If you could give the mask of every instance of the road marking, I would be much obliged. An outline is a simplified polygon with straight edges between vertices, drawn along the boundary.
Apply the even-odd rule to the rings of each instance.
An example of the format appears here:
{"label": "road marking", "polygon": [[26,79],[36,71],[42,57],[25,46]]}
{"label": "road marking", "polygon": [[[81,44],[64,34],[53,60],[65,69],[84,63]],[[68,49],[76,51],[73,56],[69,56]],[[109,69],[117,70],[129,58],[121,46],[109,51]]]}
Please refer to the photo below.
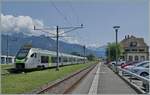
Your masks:
{"label": "road marking", "polygon": [[91,86],[88,94],[97,94],[98,84],[99,79],[99,75],[101,63],[98,64],[98,69],[97,70],[94,78]]}

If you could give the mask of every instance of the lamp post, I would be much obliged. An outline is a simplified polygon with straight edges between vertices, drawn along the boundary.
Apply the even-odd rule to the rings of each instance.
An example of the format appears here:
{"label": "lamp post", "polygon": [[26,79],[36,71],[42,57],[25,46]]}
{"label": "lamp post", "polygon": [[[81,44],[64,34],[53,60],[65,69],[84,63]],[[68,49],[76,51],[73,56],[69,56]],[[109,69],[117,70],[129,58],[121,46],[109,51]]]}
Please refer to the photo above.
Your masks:
{"label": "lamp post", "polygon": [[116,57],[115,55],[116,61],[116,72],[118,73],[117,67],[118,63],[118,50],[117,46],[118,42],[118,29],[121,27],[119,26],[114,26],[113,28],[115,29],[116,35]]}

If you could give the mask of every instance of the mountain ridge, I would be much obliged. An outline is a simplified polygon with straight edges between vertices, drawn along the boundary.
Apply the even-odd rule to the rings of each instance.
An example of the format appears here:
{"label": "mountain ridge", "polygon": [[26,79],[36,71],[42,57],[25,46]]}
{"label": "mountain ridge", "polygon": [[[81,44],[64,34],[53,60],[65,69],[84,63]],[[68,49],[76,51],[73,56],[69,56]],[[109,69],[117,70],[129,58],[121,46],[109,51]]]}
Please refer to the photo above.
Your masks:
{"label": "mountain ridge", "polygon": [[[14,33],[10,35],[9,33],[8,38],[8,43],[9,47],[8,49],[9,55],[15,56],[18,51],[22,45],[23,46],[25,44],[32,44],[33,47],[38,48],[44,49],[47,50],[56,51],[56,40],[53,39],[49,37],[44,35],[38,36],[29,36],[25,35],[22,33]],[[83,55],[84,53],[83,46],[82,46],[78,44],[67,43],[62,41],[59,41],[59,51],[62,52],[70,54],[73,52],[77,52],[78,54]],[[7,53],[7,35],[5,34],[1,34],[1,42],[2,48],[1,46],[2,54],[2,55],[6,55]],[[102,50],[101,53],[95,50],[94,50],[87,48],[86,49],[86,55],[92,54],[98,57],[104,55],[103,52]]]}

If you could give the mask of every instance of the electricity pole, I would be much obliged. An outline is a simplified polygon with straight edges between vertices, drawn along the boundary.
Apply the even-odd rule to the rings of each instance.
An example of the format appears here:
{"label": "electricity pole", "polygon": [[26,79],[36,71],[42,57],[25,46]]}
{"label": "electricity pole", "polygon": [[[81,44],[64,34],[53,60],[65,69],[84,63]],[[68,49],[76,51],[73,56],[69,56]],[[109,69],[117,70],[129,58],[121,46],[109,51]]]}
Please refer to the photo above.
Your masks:
{"label": "electricity pole", "polygon": [[9,53],[8,44],[8,32],[7,35],[7,52],[6,56],[7,54],[6,60],[6,64],[8,64],[8,57]]}
{"label": "electricity pole", "polygon": [[86,46],[85,45],[83,46],[84,52],[84,64],[86,59],[85,60],[86,57],[86,53],[85,55],[86,50],[85,52]]}
{"label": "electricity pole", "polygon": [[59,68],[59,41],[58,43],[59,39],[59,27],[57,25],[56,32],[56,42],[57,46],[56,44],[57,48],[56,46],[57,50],[57,67],[56,69],[58,72]]}
{"label": "electricity pole", "polygon": [[10,46],[9,48],[10,44],[8,44],[12,41],[17,41],[17,38],[13,39],[9,39],[9,36],[7,32],[6,38],[7,36],[6,43],[6,50],[7,48],[6,55],[6,64],[9,64],[9,57],[10,53],[9,55]]}
{"label": "electricity pole", "polygon": [[118,62],[118,46],[117,48],[118,42],[118,28],[119,30],[120,26],[114,26],[113,28],[115,29],[116,35],[116,72],[118,72],[117,68]]}
{"label": "electricity pole", "polygon": [[[56,71],[59,71],[59,37],[66,37],[61,35],[64,34],[65,34],[74,30],[81,28],[83,28],[83,24],[79,25],[81,26],[73,27],[62,27],[56,26],[56,35],[52,33],[50,33],[50,34],[54,35],[50,37],[56,38],[56,48],[57,62]],[[60,32],[58,31],[62,29],[67,29],[69,30],[62,33],[58,33]],[[34,25],[34,30],[42,30],[40,31],[46,30],[50,30],[48,28],[46,29],[36,29]]]}

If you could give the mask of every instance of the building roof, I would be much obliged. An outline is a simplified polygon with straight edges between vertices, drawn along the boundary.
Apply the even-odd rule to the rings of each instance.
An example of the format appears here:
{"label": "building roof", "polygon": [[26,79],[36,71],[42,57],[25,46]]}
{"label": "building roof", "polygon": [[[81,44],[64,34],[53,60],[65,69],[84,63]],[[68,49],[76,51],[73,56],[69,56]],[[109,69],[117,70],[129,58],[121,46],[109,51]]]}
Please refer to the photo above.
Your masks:
{"label": "building roof", "polygon": [[144,38],[138,38],[134,36],[128,36],[130,35],[126,36],[125,37],[120,43],[123,47],[123,48],[127,48],[130,47],[131,43],[132,42],[136,42],[137,44],[136,48],[137,47],[148,47],[148,45],[144,42]]}

